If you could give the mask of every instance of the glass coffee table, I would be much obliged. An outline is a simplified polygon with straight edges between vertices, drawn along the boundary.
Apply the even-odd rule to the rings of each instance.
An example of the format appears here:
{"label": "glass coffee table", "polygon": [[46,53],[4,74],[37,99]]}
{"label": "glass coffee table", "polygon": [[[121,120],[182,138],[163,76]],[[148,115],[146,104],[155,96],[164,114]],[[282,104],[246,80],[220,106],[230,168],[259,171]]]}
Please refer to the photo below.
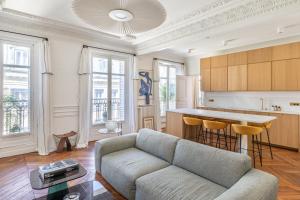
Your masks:
{"label": "glass coffee table", "polygon": [[48,195],[35,199],[37,200],[114,200],[114,199],[111,193],[104,188],[99,182],[95,181],[88,181],[68,188],[57,191],[53,193],[49,193]]}
{"label": "glass coffee table", "polygon": [[84,176],[88,173],[80,164],[78,169],[68,172],[62,175],[47,179],[46,181],[42,181],[39,175],[38,169],[34,170],[30,172],[30,182],[33,189],[38,190],[48,188],[48,195],[38,198],[38,200],[112,200],[114,199],[110,192],[105,189],[99,182],[95,181],[90,181],[83,183],[70,187],[69,188],[67,182]]}

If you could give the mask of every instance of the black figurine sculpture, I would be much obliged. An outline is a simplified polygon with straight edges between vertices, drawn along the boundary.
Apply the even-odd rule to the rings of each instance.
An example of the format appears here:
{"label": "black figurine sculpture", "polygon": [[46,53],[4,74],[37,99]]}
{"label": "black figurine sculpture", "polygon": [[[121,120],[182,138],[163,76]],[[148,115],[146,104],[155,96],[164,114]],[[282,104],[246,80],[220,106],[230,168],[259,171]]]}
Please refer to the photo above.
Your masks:
{"label": "black figurine sculpture", "polygon": [[143,72],[139,72],[139,74],[142,78],[143,77],[140,81],[141,81],[141,86],[139,90],[140,96],[145,96],[146,98],[146,104],[150,104],[150,95],[152,95],[152,80],[149,76],[149,72],[145,72],[141,71]]}

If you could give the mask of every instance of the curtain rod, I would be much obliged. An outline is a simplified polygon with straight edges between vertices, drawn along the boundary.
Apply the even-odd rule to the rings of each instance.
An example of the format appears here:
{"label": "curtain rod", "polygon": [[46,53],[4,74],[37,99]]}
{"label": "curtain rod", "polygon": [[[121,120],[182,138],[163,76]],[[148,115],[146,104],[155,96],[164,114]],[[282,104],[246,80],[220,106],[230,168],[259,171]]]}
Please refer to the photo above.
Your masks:
{"label": "curtain rod", "polygon": [[174,61],[163,59],[158,58],[154,58],[154,60],[158,60],[168,62],[180,64],[184,65],[184,63]]}
{"label": "curtain rod", "polygon": [[43,39],[47,41],[48,41],[48,38],[34,35],[27,34],[21,33],[10,31],[4,30],[0,30],[2,32],[10,33],[15,34],[27,36],[32,37]]}
{"label": "curtain rod", "polygon": [[88,48],[88,47],[102,50],[109,51],[113,52],[126,54],[136,56],[136,54],[125,52],[114,50],[108,49],[97,47],[85,45],[83,45],[83,48]]}

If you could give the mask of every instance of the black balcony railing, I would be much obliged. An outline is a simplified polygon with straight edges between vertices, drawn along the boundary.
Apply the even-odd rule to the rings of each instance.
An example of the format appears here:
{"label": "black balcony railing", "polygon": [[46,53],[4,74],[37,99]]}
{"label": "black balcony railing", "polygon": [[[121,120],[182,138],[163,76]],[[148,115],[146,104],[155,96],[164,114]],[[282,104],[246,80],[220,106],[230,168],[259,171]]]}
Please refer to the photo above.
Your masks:
{"label": "black balcony railing", "polygon": [[5,134],[16,133],[28,132],[29,130],[29,102],[26,100],[7,100],[3,101],[3,119],[4,125],[3,123],[4,132]]}
{"label": "black balcony railing", "polygon": [[[108,99],[101,98],[97,98],[92,100],[93,108],[93,119],[94,123],[98,123],[107,121],[109,113],[108,112],[108,108],[109,104]],[[124,113],[123,110],[125,110],[121,108],[121,99],[119,98],[112,98],[110,103],[111,105],[111,119],[114,120],[122,120],[123,118]]]}

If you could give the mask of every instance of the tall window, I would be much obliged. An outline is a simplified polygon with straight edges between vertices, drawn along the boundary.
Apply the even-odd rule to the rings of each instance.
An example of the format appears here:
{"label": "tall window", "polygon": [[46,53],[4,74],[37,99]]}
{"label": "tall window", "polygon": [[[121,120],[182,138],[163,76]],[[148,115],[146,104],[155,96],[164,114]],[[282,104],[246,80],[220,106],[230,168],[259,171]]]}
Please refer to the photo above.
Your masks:
{"label": "tall window", "polygon": [[118,120],[123,121],[125,114],[125,68],[127,63],[124,59],[107,56],[102,56],[94,55],[92,58],[93,80],[92,95],[92,118],[93,124],[99,124],[104,122],[108,120]]}
{"label": "tall window", "polygon": [[30,121],[31,116],[30,107],[31,98],[30,91],[30,82],[31,60],[31,47],[27,46],[2,42],[1,45],[1,55],[0,59],[1,63],[0,72],[0,82],[1,86],[0,97],[2,100],[0,104],[1,108],[0,111],[0,115],[1,135],[5,136],[26,133],[30,132]]}
{"label": "tall window", "polygon": [[166,63],[160,62],[159,65],[160,81],[159,85],[160,99],[160,104],[161,116],[165,116],[166,114],[166,110],[171,109],[175,109],[176,107],[176,75],[177,73],[176,66]]}

